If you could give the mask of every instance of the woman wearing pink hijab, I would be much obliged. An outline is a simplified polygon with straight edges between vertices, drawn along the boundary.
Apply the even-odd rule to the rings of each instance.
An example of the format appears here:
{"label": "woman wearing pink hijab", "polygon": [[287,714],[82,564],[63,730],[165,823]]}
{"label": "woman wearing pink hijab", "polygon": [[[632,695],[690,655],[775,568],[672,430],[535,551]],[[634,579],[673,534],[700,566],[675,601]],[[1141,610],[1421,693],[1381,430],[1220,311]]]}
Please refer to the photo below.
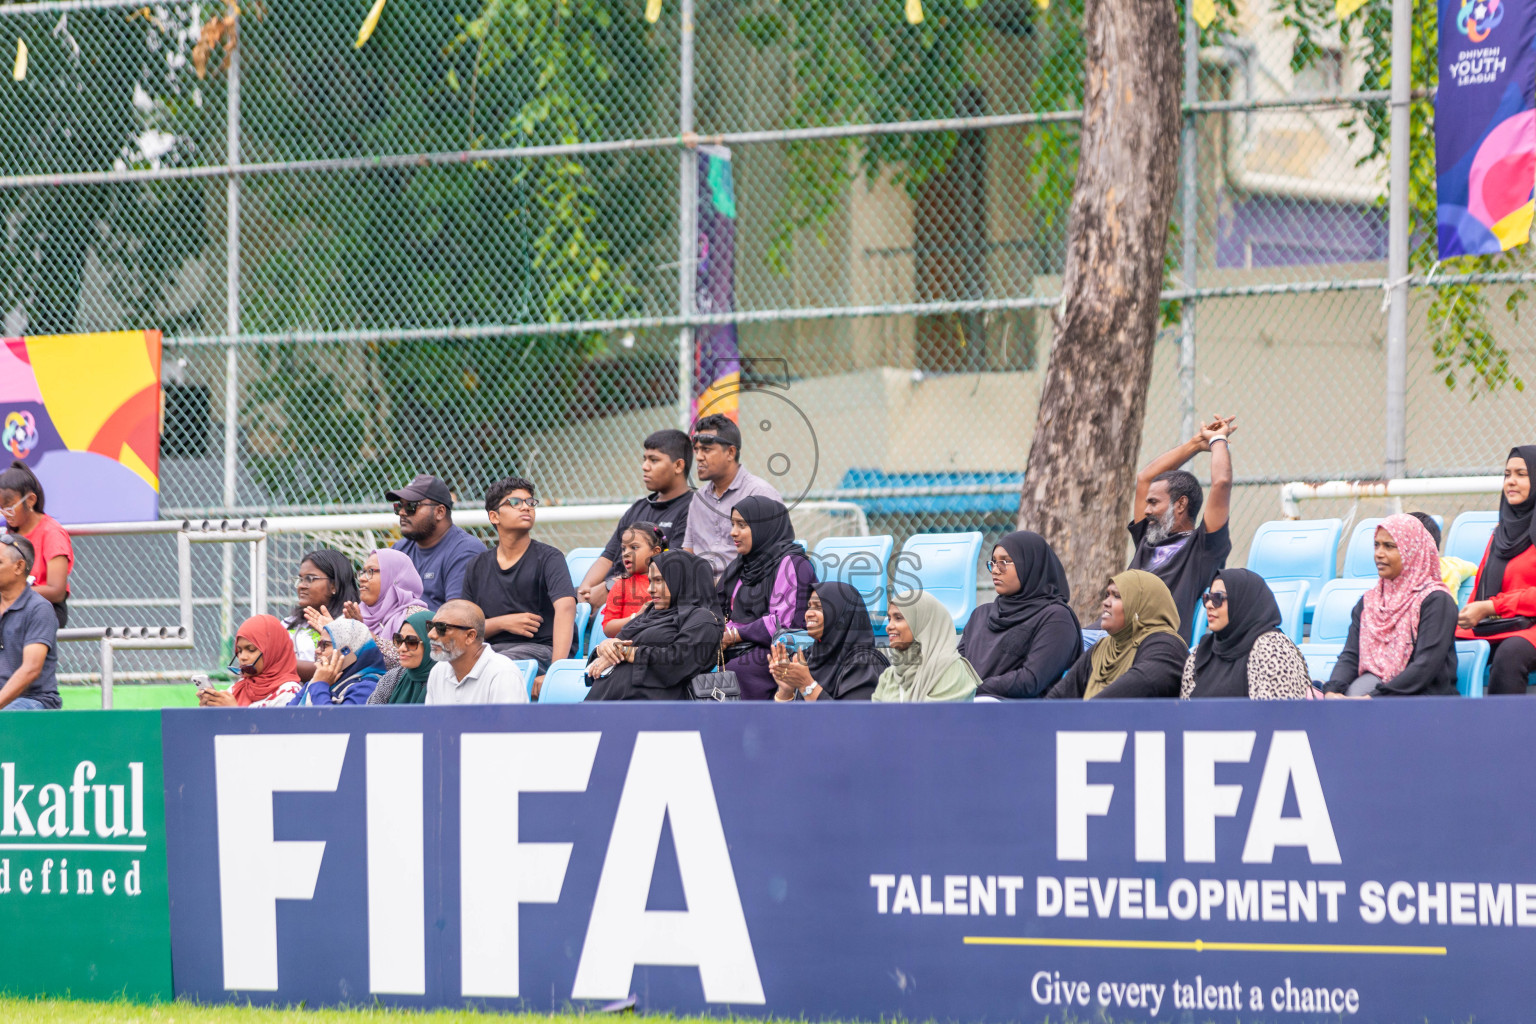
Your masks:
{"label": "woman wearing pink hijab", "polygon": [[1326,689],[1329,697],[1357,696],[1450,695],[1456,694],[1457,662],[1454,641],[1458,611],[1456,601],[1442,581],[1437,546],[1425,527],[1413,516],[1399,513],[1386,518],[1376,532],[1374,551],[1379,580],[1356,604],[1348,637]]}
{"label": "woman wearing pink hijab", "polygon": [[422,598],[423,583],[410,558],[403,553],[392,549],[377,549],[369,555],[364,567],[357,575],[360,605],[348,605],[347,614],[351,617],[360,618],[374,638],[389,668],[399,667],[399,658],[393,639],[409,615],[427,608]]}

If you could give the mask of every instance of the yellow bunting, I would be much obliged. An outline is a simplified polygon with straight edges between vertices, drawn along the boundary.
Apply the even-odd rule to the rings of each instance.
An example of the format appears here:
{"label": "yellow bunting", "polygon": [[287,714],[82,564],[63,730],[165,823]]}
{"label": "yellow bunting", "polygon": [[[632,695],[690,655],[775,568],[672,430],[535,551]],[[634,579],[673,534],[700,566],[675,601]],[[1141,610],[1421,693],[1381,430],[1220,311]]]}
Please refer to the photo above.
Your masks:
{"label": "yellow bunting", "polygon": [[18,82],[24,81],[28,68],[28,48],[23,39],[18,38],[15,60],[13,68],[13,79]]}
{"label": "yellow bunting", "polygon": [[914,25],[922,23],[924,16],[921,0],[906,0],[905,7],[905,16],[908,23]]}
{"label": "yellow bunting", "polygon": [[1038,8],[1043,11],[1048,10],[1049,6],[1049,0],[1034,0]]}
{"label": "yellow bunting", "polygon": [[1216,13],[1214,0],[1191,0],[1191,12],[1193,19],[1201,29],[1208,28],[1215,18]]}
{"label": "yellow bunting", "polygon": [[1337,19],[1341,22],[1365,5],[1368,0],[1336,0],[1335,6]]}
{"label": "yellow bunting", "polygon": [[662,4],[662,0],[647,0],[645,12],[645,20],[649,23],[657,23],[661,14]]}
{"label": "yellow bunting", "polygon": [[386,0],[376,0],[361,25],[354,48],[359,49],[366,43],[373,33],[377,25],[384,7]]}

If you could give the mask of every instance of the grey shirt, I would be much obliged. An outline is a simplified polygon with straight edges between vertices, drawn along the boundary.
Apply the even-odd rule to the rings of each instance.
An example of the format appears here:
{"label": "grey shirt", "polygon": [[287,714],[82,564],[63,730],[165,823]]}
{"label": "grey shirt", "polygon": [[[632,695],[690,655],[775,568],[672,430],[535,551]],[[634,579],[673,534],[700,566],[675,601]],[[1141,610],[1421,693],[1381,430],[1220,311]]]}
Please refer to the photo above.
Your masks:
{"label": "grey shirt", "polygon": [[46,645],[48,650],[39,675],[20,696],[33,698],[49,709],[59,709],[61,705],[56,678],[58,620],[52,604],[28,586],[0,618],[0,669],[0,687],[22,666],[25,646],[40,643]]}
{"label": "grey shirt", "polygon": [[722,497],[716,497],[713,481],[707,482],[694,492],[688,514],[687,529],[683,546],[706,560],[717,578],[738,554],[730,538],[731,512],[735,505],[747,496],[760,495],[782,502],[781,494],[771,485],[739,465],[736,475]]}
{"label": "grey shirt", "polygon": [[485,646],[475,664],[462,680],[456,677],[452,664],[440,661],[434,665],[428,679],[425,700],[427,705],[530,703],[523,671],[510,659]]}

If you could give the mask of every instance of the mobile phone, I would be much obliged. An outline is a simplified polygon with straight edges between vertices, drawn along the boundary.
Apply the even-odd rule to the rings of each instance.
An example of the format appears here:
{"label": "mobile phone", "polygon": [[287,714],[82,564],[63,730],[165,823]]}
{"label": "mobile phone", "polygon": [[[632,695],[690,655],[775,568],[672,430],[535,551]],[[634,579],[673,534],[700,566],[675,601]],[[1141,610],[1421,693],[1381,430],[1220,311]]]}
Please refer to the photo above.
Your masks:
{"label": "mobile phone", "polygon": [[207,689],[211,689],[213,685],[208,675],[199,673],[193,676],[191,680],[198,690]]}

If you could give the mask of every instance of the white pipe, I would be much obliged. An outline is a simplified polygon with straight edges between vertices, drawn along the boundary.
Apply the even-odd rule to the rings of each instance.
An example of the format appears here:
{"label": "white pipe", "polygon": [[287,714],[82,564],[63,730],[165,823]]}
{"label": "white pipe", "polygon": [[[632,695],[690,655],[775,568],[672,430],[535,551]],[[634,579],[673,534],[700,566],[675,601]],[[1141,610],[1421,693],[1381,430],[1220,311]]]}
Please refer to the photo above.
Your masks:
{"label": "white pipe", "polygon": [[[1384,473],[1390,477],[1398,477],[1407,471],[1406,432],[1406,349],[1410,231],[1409,191],[1410,183],[1410,117],[1412,50],[1412,0],[1393,0],[1391,28],[1391,97],[1389,159],[1389,203],[1388,316],[1385,355],[1385,414]],[[1397,75],[1397,68],[1409,72]]]}
{"label": "white pipe", "polygon": [[1300,519],[1300,501],[1316,499],[1377,499],[1435,495],[1496,494],[1502,490],[1502,476],[1464,476],[1435,478],[1405,478],[1371,481],[1331,481],[1323,483],[1290,482],[1280,486],[1282,517],[1289,519]]}

